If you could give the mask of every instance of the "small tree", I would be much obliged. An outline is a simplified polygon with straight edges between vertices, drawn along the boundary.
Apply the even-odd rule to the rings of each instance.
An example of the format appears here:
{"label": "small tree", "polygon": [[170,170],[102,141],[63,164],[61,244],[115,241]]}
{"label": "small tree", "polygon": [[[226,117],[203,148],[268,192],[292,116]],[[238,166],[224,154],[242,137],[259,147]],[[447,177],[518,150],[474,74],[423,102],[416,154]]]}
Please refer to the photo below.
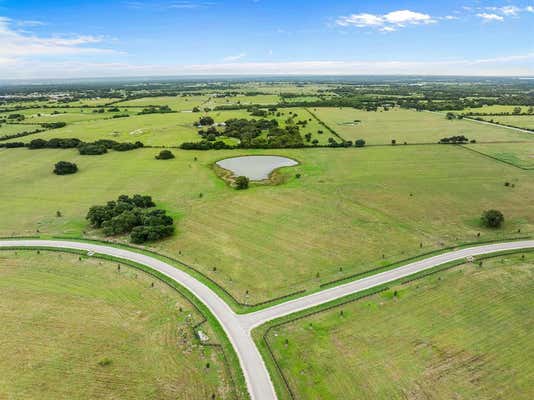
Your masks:
{"label": "small tree", "polygon": [[171,159],[175,158],[174,154],[169,150],[161,150],[159,154],[154,157],[159,160],[164,160]]}
{"label": "small tree", "polygon": [[248,178],[245,176],[239,176],[235,179],[236,189],[241,190],[248,189],[249,185],[249,178]]}
{"label": "small tree", "polygon": [[64,175],[76,173],[78,170],[77,165],[74,163],[63,161],[59,161],[59,162],[55,164],[53,172],[57,175]]}
{"label": "small tree", "polygon": [[502,213],[498,210],[491,209],[493,210],[488,210],[483,212],[481,219],[484,226],[491,228],[499,228],[502,224],[504,221],[504,217]]}
{"label": "small tree", "polygon": [[357,147],[364,147],[366,143],[365,140],[361,139],[357,139],[354,143],[354,146]]}

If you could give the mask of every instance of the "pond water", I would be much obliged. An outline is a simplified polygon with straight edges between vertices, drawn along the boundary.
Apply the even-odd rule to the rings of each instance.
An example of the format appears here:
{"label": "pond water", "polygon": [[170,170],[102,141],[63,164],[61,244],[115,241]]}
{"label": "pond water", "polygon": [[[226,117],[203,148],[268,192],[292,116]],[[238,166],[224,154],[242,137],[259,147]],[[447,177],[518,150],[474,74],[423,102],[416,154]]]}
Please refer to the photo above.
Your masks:
{"label": "pond water", "polygon": [[217,165],[227,170],[229,170],[236,176],[245,176],[254,181],[268,179],[270,173],[277,168],[298,165],[298,162],[289,158],[277,156],[243,156],[239,157],[228,158],[217,162]]}

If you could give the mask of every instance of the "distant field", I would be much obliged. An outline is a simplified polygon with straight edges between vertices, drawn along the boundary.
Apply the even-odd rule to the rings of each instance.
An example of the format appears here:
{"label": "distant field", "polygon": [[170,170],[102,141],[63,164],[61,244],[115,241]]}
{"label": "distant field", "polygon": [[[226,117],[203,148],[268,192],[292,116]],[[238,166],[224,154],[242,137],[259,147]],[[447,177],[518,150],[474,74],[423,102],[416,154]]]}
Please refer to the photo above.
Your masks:
{"label": "distant field", "polygon": [[[392,287],[388,292],[363,299],[275,328],[268,339],[296,398],[344,400],[355,399],[498,399],[502,397],[527,400],[532,398],[533,388],[534,362],[530,356],[534,351],[533,315],[531,311],[534,306],[534,255],[528,252],[524,261],[519,255],[484,261],[482,268],[469,264],[401,286]],[[287,393],[283,391],[281,399],[289,399]]]}
{"label": "distant field", "polygon": [[276,104],[280,102],[280,98],[278,95],[264,94],[259,94],[261,95],[247,96],[241,95],[237,96],[221,97],[210,97],[210,101],[207,103],[207,107],[213,108],[217,106],[232,105],[240,104],[243,105],[251,104],[268,105]]}
{"label": "distant field", "polygon": [[[32,131],[37,129],[41,129],[41,126],[37,125],[14,124],[8,124],[2,123],[4,124],[0,124],[0,136],[11,135],[26,131]],[[16,140],[20,142],[21,139]]]}
{"label": "distant field", "polygon": [[496,158],[513,164],[523,168],[534,169],[534,142],[532,143],[527,143],[485,144],[467,145],[467,147]]}
{"label": "distant field", "polygon": [[209,96],[198,96],[171,96],[149,97],[145,97],[137,99],[119,102],[120,103],[113,104],[118,107],[125,106],[146,107],[151,105],[158,106],[162,106],[166,105],[176,111],[184,111],[191,110],[195,107],[200,107],[208,100]]}
{"label": "distant field", "polygon": [[[117,264],[95,259],[78,260],[78,255],[41,251],[4,251],[0,252],[0,290],[2,294],[0,334],[0,397],[14,399],[177,399],[210,399],[213,393],[217,399],[231,399],[229,381],[221,354],[213,348],[200,347],[191,327],[195,323],[202,321],[202,317],[189,302],[172,289],[147,275],[124,265],[117,272]],[[214,340],[208,326],[204,324],[202,329]]]}
{"label": "distant field", "polygon": [[[103,119],[108,119],[113,117],[113,115],[127,113],[131,115],[141,111],[141,109],[121,109],[120,112],[108,112],[109,107],[104,108],[105,112],[101,113],[93,112],[94,108],[40,108],[23,110],[16,112],[25,115],[24,123],[36,123],[63,122],[70,123]],[[11,113],[0,114],[0,118],[5,117]]]}
{"label": "distant field", "polygon": [[[28,110],[24,112],[27,117],[26,121],[46,122],[61,121],[70,123],[65,127],[42,133],[37,136],[44,139],[59,137],[76,137],[85,141],[91,141],[99,139],[111,139],[119,141],[140,141],[147,145],[158,145],[177,146],[184,142],[201,140],[195,124],[204,113],[195,113],[181,112],[161,114],[135,115],[142,109],[134,108],[123,109],[131,116],[126,118],[110,119],[116,113],[106,112],[101,114],[88,111],[80,111],[84,109],[72,109],[66,113],[57,115],[43,114],[37,116],[41,112],[34,110]],[[312,134],[311,140],[316,139],[322,144],[328,144],[328,138],[332,136],[328,130],[323,127],[303,108],[280,108],[280,117],[268,116],[268,119],[278,119],[280,126],[284,126],[292,111],[294,121],[308,120],[307,126],[300,129],[303,137],[307,132]],[[245,110],[232,110],[230,111],[211,111],[207,114],[214,118],[216,123],[221,123],[233,118],[258,119]],[[10,140],[28,142],[36,137],[34,136]],[[9,125],[3,125],[0,129],[2,133],[2,128]],[[317,133],[322,130],[322,134]]]}
{"label": "distant field", "polygon": [[522,128],[534,129],[534,115],[530,116],[492,116],[482,117],[485,121],[496,122],[517,127]]}
{"label": "distant field", "polygon": [[370,112],[349,108],[313,108],[312,110],[315,114],[348,141],[363,138],[369,144],[390,144],[392,140],[396,140],[397,144],[408,143],[436,143],[440,138],[457,135],[464,135],[470,139],[474,139],[480,142],[489,141],[515,141],[534,140],[533,136],[499,127],[487,126],[464,120],[447,120],[444,114],[398,109],[380,112]]}
{"label": "distant field", "polygon": [[[79,156],[75,150],[0,150],[0,164],[10,166],[0,177],[0,187],[10,189],[0,191],[0,236],[11,235],[45,234],[92,235],[84,218],[90,206],[104,203],[122,194],[142,193],[151,195],[177,219],[177,233],[173,238],[153,244],[154,248],[195,265],[243,301],[257,302],[305,288],[316,287],[321,283],[449,245],[477,240],[477,232],[481,232],[481,240],[509,237],[521,229],[521,235],[534,234],[534,178],[531,171],[524,171],[458,147],[430,145],[425,146],[330,149],[222,151],[201,152],[173,150],[177,158],[167,161],[155,161],[156,149],[142,149],[124,153],[111,152],[102,156]],[[255,187],[246,191],[236,191],[226,186],[210,168],[219,159],[238,154],[276,154],[288,156],[300,161],[301,165],[282,171],[287,182],[279,186]],[[502,230],[487,230],[479,225],[481,211],[495,207],[505,213],[506,223]],[[76,175],[58,177],[51,173],[54,163],[60,160],[76,162],[80,170]],[[504,186],[505,180],[515,184],[514,188]],[[56,210],[62,211],[63,217],[56,218]]]}
{"label": "distant field", "polygon": [[489,114],[496,113],[512,113],[516,107],[520,107],[522,112],[527,112],[529,106],[504,105],[488,105],[490,106],[485,106],[478,108],[466,108],[462,110],[458,111],[457,109],[452,112],[459,113],[467,113],[471,112],[476,113],[485,113]]}
{"label": "distant field", "polygon": [[[135,115],[126,118],[91,120],[74,123],[70,124],[63,128],[51,130],[37,136],[44,139],[57,138],[66,138],[75,137],[85,141],[93,141],[99,139],[111,139],[119,141],[140,141],[147,145],[164,145],[177,146],[185,141],[199,141],[197,130],[192,123],[198,119],[199,115],[191,113],[170,113],[164,114]],[[22,139],[26,142],[36,137],[32,136]]]}

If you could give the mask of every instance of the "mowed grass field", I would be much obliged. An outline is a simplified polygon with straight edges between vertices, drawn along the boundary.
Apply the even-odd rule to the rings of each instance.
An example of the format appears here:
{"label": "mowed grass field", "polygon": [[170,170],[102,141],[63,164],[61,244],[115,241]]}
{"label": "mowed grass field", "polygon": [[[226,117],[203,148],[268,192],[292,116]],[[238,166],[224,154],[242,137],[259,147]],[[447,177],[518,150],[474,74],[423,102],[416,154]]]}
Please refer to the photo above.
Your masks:
{"label": "mowed grass field", "polygon": [[445,114],[426,112],[419,112],[402,109],[392,109],[388,111],[369,112],[350,108],[314,108],[310,110],[345,139],[349,140],[364,139],[369,144],[391,144],[391,140],[396,140],[397,144],[429,143],[437,143],[441,138],[458,135],[465,135],[469,140],[473,139],[479,142],[492,142],[523,141],[534,140],[533,136],[528,134],[510,130],[503,127],[483,126],[475,122],[464,120],[446,120]]}
{"label": "mowed grass field", "polygon": [[[177,232],[173,238],[150,245],[155,249],[192,264],[226,288],[240,300],[254,303],[303,289],[316,289],[319,284],[412,256],[460,243],[534,234],[534,177],[531,173],[456,146],[429,145],[340,149],[217,151],[204,152],[172,150],[177,158],[166,161],[154,160],[157,149],[141,149],[123,153],[111,152],[102,156],[81,156],[74,150],[36,150],[18,149],[0,150],[0,164],[8,166],[0,176],[0,236],[41,234],[82,235],[99,235],[88,227],[84,218],[90,206],[114,199],[121,194],[149,194],[176,218]],[[241,154],[277,154],[297,159],[301,165],[281,170],[286,183],[276,186],[261,186],[242,191],[233,190],[215,175],[211,167],[216,160]],[[482,211],[495,207],[504,213],[506,220],[503,229],[493,230],[482,228],[479,221]],[[79,173],[68,176],[52,175],[53,164],[60,160],[78,163]],[[515,187],[504,187],[506,181],[513,183]],[[58,209],[63,217],[55,217]]]}
{"label": "mowed grass field", "polygon": [[[534,362],[531,355],[534,351],[533,310],[534,304],[534,254],[528,252],[525,259],[515,255],[484,261],[482,267],[468,264],[403,285],[394,286],[388,291],[274,328],[267,334],[275,355],[297,399],[368,400],[417,399],[507,399],[528,400],[534,396]],[[287,392],[283,391],[280,399],[289,399]]]}
{"label": "mowed grass field", "polygon": [[534,169],[534,142],[530,143],[510,143],[488,144],[482,144],[466,145],[466,147],[498,159],[512,164],[522,168]]}
{"label": "mowed grass field", "polygon": [[[105,107],[103,113],[93,112],[94,108],[75,108],[38,108],[22,110],[18,111],[17,113],[25,115],[24,123],[32,123],[37,124],[55,122],[63,122],[70,123],[103,119],[109,119],[118,114],[125,114],[134,115],[141,110],[141,108],[137,109],[123,109],[119,112],[110,112],[106,111],[111,107]],[[7,117],[10,113],[0,114],[0,118]]]}
{"label": "mowed grass field", "polygon": [[123,101],[115,103],[114,106],[120,107],[123,106],[143,107],[152,106],[169,106],[172,110],[179,111],[190,111],[195,107],[203,107],[203,104],[207,102],[210,96],[198,95],[191,96],[170,96],[148,97]]}
{"label": "mowed grass field", "polygon": [[[231,398],[230,383],[222,357],[217,349],[201,346],[194,336],[192,325],[203,320],[191,304],[174,290],[144,273],[124,265],[117,271],[117,264],[97,259],[84,258],[80,261],[77,255],[68,253],[2,250],[0,254],[0,291],[2,298],[0,305],[0,398],[11,399],[208,399],[215,393],[217,399]],[[204,324],[202,328],[214,340],[208,326]]]}
{"label": "mowed grass field", "polygon": [[32,131],[37,129],[41,129],[41,126],[37,125],[14,124],[9,124],[3,123],[5,124],[0,124],[0,136],[11,135],[19,133],[26,131]]}
{"label": "mowed grass field", "polygon": [[529,107],[529,106],[504,105],[486,105],[486,106],[475,108],[466,108],[460,111],[456,110],[452,110],[452,112],[457,113],[463,114],[471,112],[474,113],[497,114],[500,113],[512,113],[516,107],[520,107],[522,112],[527,112]]}
{"label": "mowed grass field", "polygon": [[[131,115],[130,117],[111,119],[108,113],[108,119],[99,119],[70,123],[65,127],[10,141],[22,141],[27,142],[38,137],[43,139],[76,137],[84,141],[93,141],[99,139],[110,139],[118,141],[129,142],[141,141],[146,145],[160,145],[177,146],[183,142],[199,140],[198,129],[192,124],[199,119],[200,114],[186,113],[173,113],[163,114]],[[56,120],[61,121],[61,116]]]}
{"label": "mowed grass field", "polygon": [[[489,122],[495,122],[507,125],[509,125],[521,128],[534,129],[534,115],[529,116],[491,116],[481,117],[485,120]],[[534,136],[534,131],[533,134]]]}
{"label": "mowed grass field", "polygon": [[[38,137],[43,139],[76,137],[84,141],[93,141],[99,139],[111,139],[119,141],[142,141],[145,145],[160,146],[178,146],[184,142],[196,142],[202,139],[195,124],[205,114],[213,117],[216,123],[222,123],[232,118],[261,119],[257,117],[253,117],[245,110],[218,111],[214,110],[207,113],[196,113],[182,112],[158,114],[135,115],[142,109],[136,108],[121,109],[121,113],[126,112],[130,117],[112,119],[114,112],[94,113],[90,110],[78,109],[69,109],[66,113],[55,115],[50,114],[51,110],[40,115],[40,110],[27,110],[23,112],[27,115],[25,122],[33,122],[38,123],[60,121],[69,123],[66,127],[52,130],[28,137],[11,139],[10,141],[21,141],[28,142]],[[300,120],[308,121],[307,126],[300,129],[303,137],[309,132],[312,136],[310,142],[305,143],[311,146],[311,141],[317,139],[321,145],[327,144],[332,134],[322,126],[303,108],[279,108],[280,116],[272,115],[265,117],[269,119],[277,119],[281,127],[287,125],[286,121],[292,114],[295,123]],[[23,125],[6,125],[0,126],[0,134],[6,126],[6,133],[17,130],[7,127],[16,126],[23,130],[28,130],[31,126]],[[224,127],[218,129],[224,132]]]}

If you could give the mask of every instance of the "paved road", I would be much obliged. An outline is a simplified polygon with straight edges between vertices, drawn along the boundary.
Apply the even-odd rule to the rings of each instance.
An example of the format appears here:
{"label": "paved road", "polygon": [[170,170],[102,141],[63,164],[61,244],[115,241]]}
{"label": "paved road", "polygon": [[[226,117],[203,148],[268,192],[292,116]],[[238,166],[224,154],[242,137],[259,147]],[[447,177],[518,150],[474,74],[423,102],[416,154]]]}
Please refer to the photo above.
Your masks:
{"label": "paved road", "polygon": [[277,398],[266,367],[251,337],[251,329],[270,320],[337,299],[379,285],[452,261],[478,255],[508,250],[534,248],[534,240],[518,241],[479,246],[453,251],[409,264],[395,269],[322,291],[250,314],[238,315],[208,287],[183,271],[154,258],[131,251],[92,243],[54,240],[19,240],[0,240],[0,247],[18,246],[25,247],[49,247],[74,249],[95,252],[133,261],[150,267],[168,276],[187,288],[208,307],[221,324],[236,351],[245,377],[249,392],[253,400],[272,400]]}

